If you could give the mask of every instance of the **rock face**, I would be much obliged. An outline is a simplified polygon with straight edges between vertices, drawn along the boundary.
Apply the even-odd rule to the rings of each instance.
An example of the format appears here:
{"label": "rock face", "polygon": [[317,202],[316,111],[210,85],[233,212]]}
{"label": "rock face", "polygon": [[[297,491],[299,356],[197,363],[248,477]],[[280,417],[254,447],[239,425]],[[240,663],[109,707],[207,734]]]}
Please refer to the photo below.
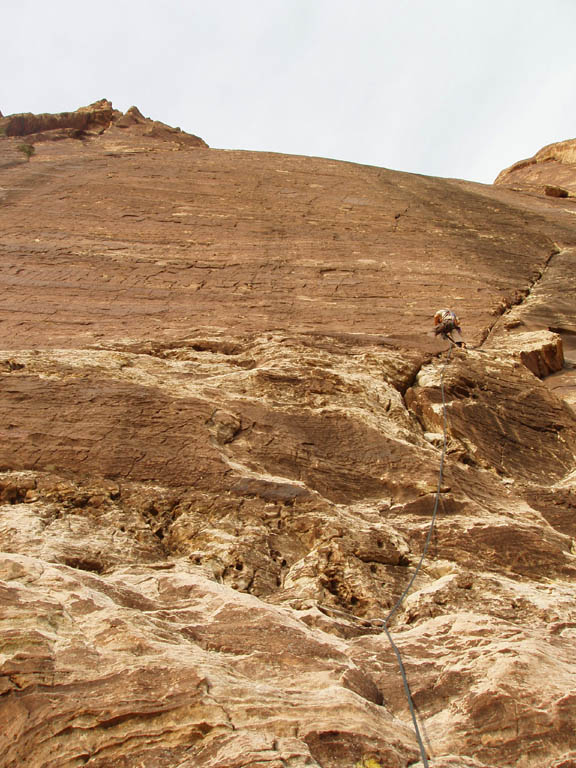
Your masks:
{"label": "rock face", "polygon": [[542,194],[550,197],[563,198],[576,198],[576,139],[551,144],[543,148],[531,158],[520,161],[500,173],[495,182],[529,194]]}
{"label": "rock face", "polygon": [[97,137],[106,133],[107,137],[128,131],[132,136],[144,136],[172,141],[180,145],[207,147],[206,143],[200,138],[183,132],[178,128],[172,128],[162,123],[145,118],[136,107],[131,107],[125,114],[115,109],[108,100],[103,99],[90,105],[71,112],[37,115],[30,113],[10,115],[4,118],[0,115],[0,135],[7,137],[25,138],[31,145],[37,142],[52,141],[70,138],[84,140]]}
{"label": "rock face", "polygon": [[[380,625],[411,579],[429,530],[443,445],[442,383],[448,430],[438,518],[424,566],[390,626],[404,662],[433,768],[573,768],[576,764],[576,621],[575,306],[576,200],[556,197],[311,158],[214,150],[176,130],[144,119],[134,107],[123,116],[104,101],[65,116],[8,116],[0,143],[1,276],[0,617],[1,766],[7,768],[178,768],[402,768],[421,764],[397,662]],[[451,351],[430,333],[435,309],[451,305],[461,317],[468,349]],[[32,135],[37,151],[28,163],[16,147]]]}

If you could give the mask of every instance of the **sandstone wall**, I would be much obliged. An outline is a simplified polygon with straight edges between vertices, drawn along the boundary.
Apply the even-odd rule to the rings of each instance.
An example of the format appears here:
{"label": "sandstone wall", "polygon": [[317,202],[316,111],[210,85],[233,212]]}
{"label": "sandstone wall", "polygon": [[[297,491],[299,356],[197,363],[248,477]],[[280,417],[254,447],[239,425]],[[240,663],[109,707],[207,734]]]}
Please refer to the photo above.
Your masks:
{"label": "sandstone wall", "polygon": [[[443,370],[449,440],[437,524],[425,565],[391,627],[406,667],[432,767],[437,768],[570,768],[576,765],[576,625],[575,306],[576,202],[567,199],[312,158],[214,150],[131,110],[124,116],[113,117],[105,127],[79,137],[52,135],[45,119],[30,162],[16,148],[22,140],[7,131],[0,139],[0,334],[0,551],[0,708],[3,720],[0,766],[39,768],[305,768],[402,768],[421,764],[395,657],[379,624],[409,582],[425,542],[437,486],[442,440],[441,374]],[[430,333],[434,310],[451,305],[461,317],[468,350],[454,350],[446,367],[446,345]]]}

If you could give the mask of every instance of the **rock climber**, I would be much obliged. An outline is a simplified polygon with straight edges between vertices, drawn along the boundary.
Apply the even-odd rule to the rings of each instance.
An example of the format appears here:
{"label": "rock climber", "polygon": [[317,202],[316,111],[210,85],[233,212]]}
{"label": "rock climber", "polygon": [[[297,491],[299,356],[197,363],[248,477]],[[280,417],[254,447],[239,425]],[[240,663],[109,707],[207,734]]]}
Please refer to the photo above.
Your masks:
{"label": "rock climber", "polygon": [[435,335],[440,335],[451,343],[461,348],[465,348],[466,345],[462,339],[460,322],[455,312],[449,309],[440,309],[434,314]]}

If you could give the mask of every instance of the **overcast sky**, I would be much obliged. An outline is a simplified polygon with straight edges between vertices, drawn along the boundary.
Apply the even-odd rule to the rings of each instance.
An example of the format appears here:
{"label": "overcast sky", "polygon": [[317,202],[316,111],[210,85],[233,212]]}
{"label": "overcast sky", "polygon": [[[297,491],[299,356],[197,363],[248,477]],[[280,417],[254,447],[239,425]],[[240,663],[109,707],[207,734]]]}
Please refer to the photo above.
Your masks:
{"label": "overcast sky", "polygon": [[92,3],[63,0],[4,0],[0,33],[1,60],[0,109],[4,113],[70,111],[104,97],[123,111],[134,104],[148,116],[201,136],[210,146],[323,156],[419,173],[491,182],[501,169],[553,142],[576,137],[576,0],[187,0],[98,0]]}

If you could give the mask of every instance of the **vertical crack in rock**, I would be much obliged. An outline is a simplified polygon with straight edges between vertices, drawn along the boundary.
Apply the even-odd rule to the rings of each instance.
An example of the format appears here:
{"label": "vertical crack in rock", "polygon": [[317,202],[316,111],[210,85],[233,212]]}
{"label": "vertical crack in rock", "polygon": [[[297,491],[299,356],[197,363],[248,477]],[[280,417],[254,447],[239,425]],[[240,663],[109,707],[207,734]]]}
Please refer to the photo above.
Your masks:
{"label": "vertical crack in rock", "polygon": [[561,254],[562,250],[558,245],[554,245],[542,268],[531,282],[528,288],[516,292],[514,297],[505,299],[502,303],[498,316],[490,326],[483,332],[480,347],[482,347],[491,337],[497,329],[499,325],[503,322],[512,310],[520,307],[528,301],[535,290],[543,280],[555,256]]}

